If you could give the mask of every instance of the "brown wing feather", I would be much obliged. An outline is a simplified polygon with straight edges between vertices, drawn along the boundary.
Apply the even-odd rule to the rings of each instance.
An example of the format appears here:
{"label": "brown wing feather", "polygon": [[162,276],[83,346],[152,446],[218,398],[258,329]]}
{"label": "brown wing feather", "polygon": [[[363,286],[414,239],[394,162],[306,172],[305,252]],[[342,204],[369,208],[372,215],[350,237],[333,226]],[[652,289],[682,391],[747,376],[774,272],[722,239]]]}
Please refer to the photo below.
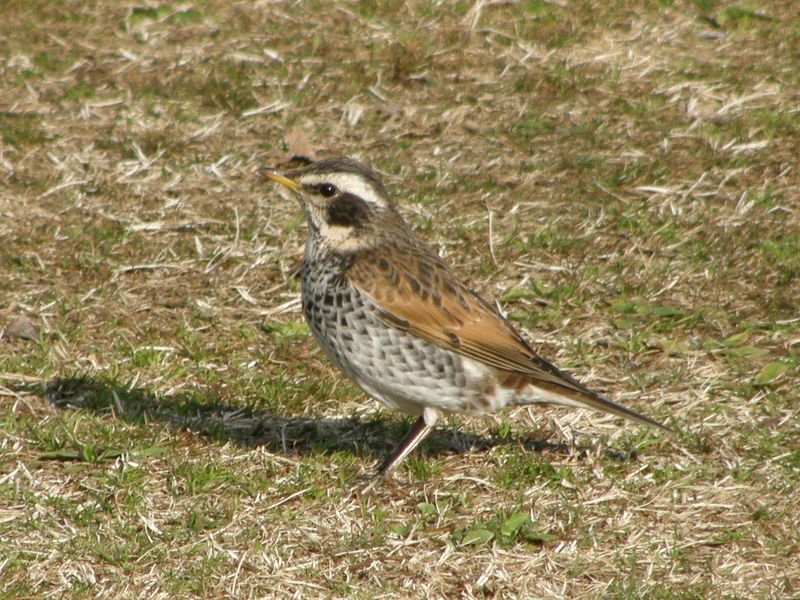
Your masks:
{"label": "brown wing feather", "polygon": [[[508,322],[473,292],[456,280],[447,268],[436,256],[424,249],[412,246],[403,248],[395,247],[374,251],[354,262],[347,273],[347,280],[370,296],[383,313],[384,320],[392,326],[406,330],[432,343],[485,363],[499,369],[521,373],[533,379],[555,384],[581,392],[588,390],[538,357]],[[394,267],[399,252],[404,268],[402,272]]]}
{"label": "brown wing feather", "polygon": [[[456,279],[438,257],[423,247],[412,243],[390,242],[353,262],[345,275],[350,283],[366,293],[381,311],[381,317],[388,325],[405,330],[432,343],[504,371],[521,375],[533,383],[563,394],[591,407],[664,429],[661,424],[598,395],[538,356],[508,322],[483,300]],[[403,265],[402,271],[396,267],[397,262]]]}

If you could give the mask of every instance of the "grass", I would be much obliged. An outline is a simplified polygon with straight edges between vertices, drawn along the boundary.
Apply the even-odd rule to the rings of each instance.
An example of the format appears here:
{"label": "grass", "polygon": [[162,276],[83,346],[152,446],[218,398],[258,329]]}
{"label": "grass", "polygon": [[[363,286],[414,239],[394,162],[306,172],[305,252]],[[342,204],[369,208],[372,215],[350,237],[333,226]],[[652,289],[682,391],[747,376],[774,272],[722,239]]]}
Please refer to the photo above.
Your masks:
{"label": "grass", "polygon": [[[0,18],[0,274],[0,598],[179,597],[423,597],[784,598],[800,589],[795,557],[800,542],[798,388],[800,381],[800,211],[797,163],[798,23],[792,3],[703,1],[474,3],[359,2],[251,5],[209,1],[141,4],[11,1]],[[408,420],[377,405],[335,371],[312,341],[299,311],[297,278],[306,226],[296,208],[259,180],[254,170],[286,156],[285,136],[295,125],[304,129],[320,156],[349,153],[375,166],[409,221],[466,280],[500,305],[543,355],[616,400],[673,425],[674,438],[581,411],[520,409],[481,419],[452,418],[386,484],[368,495],[349,491],[407,431]],[[27,318],[39,333],[16,338],[10,322]]]}

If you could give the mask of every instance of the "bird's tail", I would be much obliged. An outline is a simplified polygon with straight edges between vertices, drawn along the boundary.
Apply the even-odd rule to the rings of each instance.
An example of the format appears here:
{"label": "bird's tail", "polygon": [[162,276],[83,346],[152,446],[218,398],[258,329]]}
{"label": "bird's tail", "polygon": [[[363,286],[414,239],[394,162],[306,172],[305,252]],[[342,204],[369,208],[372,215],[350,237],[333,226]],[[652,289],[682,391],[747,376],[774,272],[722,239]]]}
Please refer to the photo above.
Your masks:
{"label": "bird's tail", "polygon": [[518,404],[546,403],[579,408],[589,408],[624,418],[645,425],[652,426],[667,432],[674,433],[671,429],[655,420],[607,399],[592,391],[576,381],[568,378],[569,386],[562,386],[554,383],[537,381],[531,383],[525,388],[521,390],[517,400]]}

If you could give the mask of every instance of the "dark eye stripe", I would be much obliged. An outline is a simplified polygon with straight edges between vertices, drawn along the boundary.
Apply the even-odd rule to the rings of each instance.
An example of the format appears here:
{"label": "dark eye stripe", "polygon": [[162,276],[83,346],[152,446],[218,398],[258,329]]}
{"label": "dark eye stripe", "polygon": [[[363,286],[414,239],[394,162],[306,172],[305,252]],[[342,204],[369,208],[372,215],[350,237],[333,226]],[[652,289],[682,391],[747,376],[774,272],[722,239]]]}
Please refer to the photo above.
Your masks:
{"label": "dark eye stripe", "polygon": [[336,226],[358,227],[368,222],[370,213],[369,208],[364,200],[354,194],[344,193],[333,200],[327,207],[327,220],[328,224]]}

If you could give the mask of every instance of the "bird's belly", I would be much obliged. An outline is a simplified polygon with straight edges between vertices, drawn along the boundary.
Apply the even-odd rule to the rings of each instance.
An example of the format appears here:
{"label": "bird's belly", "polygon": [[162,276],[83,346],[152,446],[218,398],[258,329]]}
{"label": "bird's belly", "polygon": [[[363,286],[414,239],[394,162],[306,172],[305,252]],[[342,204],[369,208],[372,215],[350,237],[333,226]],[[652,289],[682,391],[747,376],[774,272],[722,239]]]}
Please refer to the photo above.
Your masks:
{"label": "bird's belly", "polygon": [[493,390],[487,390],[484,384],[494,378],[491,369],[479,362],[464,358],[456,353],[439,347],[401,330],[390,327],[378,319],[375,310],[361,298],[347,293],[343,298],[331,297],[331,306],[326,306],[323,297],[322,302],[310,301],[304,302],[304,310],[311,330],[328,357],[366,392],[389,407],[414,415],[420,415],[426,406],[442,411],[469,414],[483,414],[502,407],[509,400]]}

